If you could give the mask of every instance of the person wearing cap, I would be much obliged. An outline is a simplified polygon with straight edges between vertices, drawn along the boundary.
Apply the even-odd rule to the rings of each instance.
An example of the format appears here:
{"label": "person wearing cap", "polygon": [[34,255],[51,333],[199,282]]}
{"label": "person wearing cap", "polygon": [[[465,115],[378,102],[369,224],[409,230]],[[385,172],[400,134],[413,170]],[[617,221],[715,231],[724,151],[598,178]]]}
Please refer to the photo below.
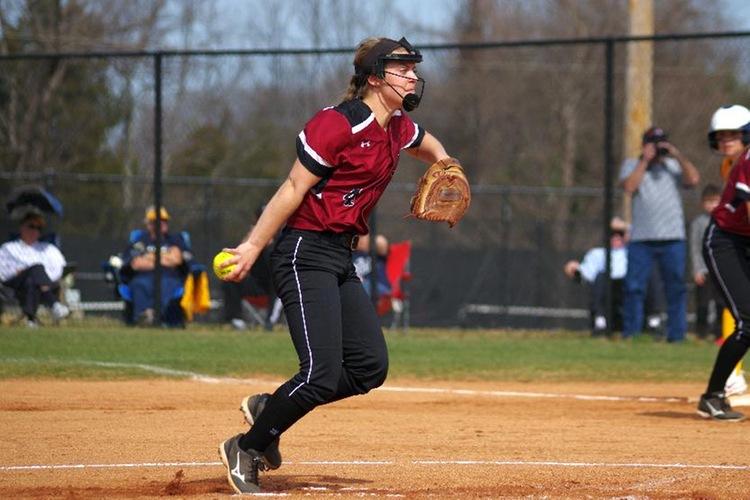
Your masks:
{"label": "person wearing cap", "polygon": [[666,338],[668,342],[680,342],[684,340],[687,328],[685,272],[687,252],[685,222],[681,192],[682,188],[692,188],[700,182],[700,176],[694,165],[670,142],[666,133],[662,128],[654,126],[643,133],[641,156],[624,160],[619,177],[621,186],[632,198],[632,217],[630,239],[628,246],[628,270],[625,278],[623,324],[623,338],[631,338],[642,331],[644,320],[644,307],[647,285],[654,265],[658,266],[663,281],[667,305],[667,319]]}
{"label": "person wearing cap", "polygon": [[[146,230],[139,232],[134,240],[130,242],[124,253],[123,267],[131,274],[128,284],[132,294],[133,313],[127,322],[145,325],[154,324],[158,320],[154,316],[154,302],[155,288],[154,284],[156,239],[156,210],[150,206],[146,211],[144,219]],[[183,262],[183,251],[187,248],[181,236],[169,233],[169,224],[170,216],[166,208],[160,207],[161,228],[161,247],[160,251],[161,273],[161,304],[162,316],[158,321],[171,324],[175,322],[166,316],[170,303],[174,297],[176,290],[182,286],[184,279],[184,274],[181,269]]]}
{"label": "person wearing cap", "polygon": [[23,213],[17,212],[19,219],[19,237],[0,246],[0,282],[13,290],[24,314],[27,328],[38,327],[37,312],[41,303],[50,309],[54,319],[59,320],[69,316],[69,308],[59,301],[60,283],[66,263],[66,259],[58,248],[51,243],[39,241],[45,226],[45,220],[41,213],[35,210],[28,210]]}
{"label": "person wearing cap", "polygon": [[360,235],[369,234],[368,218],[396,171],[402,152],[428,164],[450,157],[441,143],[407,115],[420,104],[425,82],[415,70],[423,56],[405,39],[369,38],[361,42],[354,53],[354,73],[341,103],[316,112],[297,137],[297,157],[286,180],[277,190],[253,228],[236,248],[225,249],[235,256],[224,263],[236,266],[225,279],[241,281],[250,271],[270,239],[281,230],[271,255],[274,283],[284,305],[288,326],[299,360],[299,371],[272,393],[249,395],[240,403],[251,430],[226,439],[218,448],[231,488],[238,493],[259,493],[258,471],[280,467],[279,437],[300,419],[319,406],[366,393],[384,383],[388,369],[388,353],[379,318],[353,267],[352,254]]}

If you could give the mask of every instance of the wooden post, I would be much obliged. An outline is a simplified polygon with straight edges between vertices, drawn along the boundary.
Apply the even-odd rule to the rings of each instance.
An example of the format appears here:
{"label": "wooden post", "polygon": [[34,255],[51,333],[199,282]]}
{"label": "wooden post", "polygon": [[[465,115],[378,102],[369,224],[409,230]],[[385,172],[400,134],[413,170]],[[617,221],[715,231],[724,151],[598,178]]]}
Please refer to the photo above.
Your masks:
{"label": "wooden post", "polygon": [[[645,130],[653,124],[653,41],[641,41],[627,43],[627,60],[625,89],[624,138],[624,156],[630,158],[640,155],[642,135]],[[629,18],[629,35],[634,36],[648,36],[654,34],[654,7],[653,0],[628,0]],[[627,195],[623,197],[623,217],[629,223],[631,222],[630,205],[630,199]]]}

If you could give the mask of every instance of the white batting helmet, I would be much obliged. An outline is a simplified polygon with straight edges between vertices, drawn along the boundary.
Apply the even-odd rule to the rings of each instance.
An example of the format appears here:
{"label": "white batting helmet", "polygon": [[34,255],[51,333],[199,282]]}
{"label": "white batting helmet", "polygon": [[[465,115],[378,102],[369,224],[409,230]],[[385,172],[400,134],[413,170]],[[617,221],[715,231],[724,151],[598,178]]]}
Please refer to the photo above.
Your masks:
{"label": "white batting helmet", "polygon": [[716,138],[717,132],[722,130],[739,131],[743,133],[742,138],[742,142],[746,145],[750,144],[750,110],[741,105],[726,105],[718,109],[713,115],[711,119],[708,137],[709,144],[712,149],[718,149],[718,142]]}

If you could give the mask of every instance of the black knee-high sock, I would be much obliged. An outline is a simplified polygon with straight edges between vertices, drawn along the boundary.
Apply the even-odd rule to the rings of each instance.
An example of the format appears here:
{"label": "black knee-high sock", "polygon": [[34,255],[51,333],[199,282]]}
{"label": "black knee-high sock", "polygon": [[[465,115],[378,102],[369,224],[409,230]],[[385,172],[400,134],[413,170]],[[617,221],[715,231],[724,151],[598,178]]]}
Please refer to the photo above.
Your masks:
{"label": "black knee-high sock", "polygon": [[731,336],[726,339],[722,345],[716,359],[709,381],[706,394],[723,392],[727,380],[737,364],[744,356],[748,349],[748,345],[738,340],[736,331]]}
{"label": "black knee-high sock", "polygon": [[239,447],[244,450],[253,449],[262,452],[280,435],[309,412],[303,409],[288,396],[288,389],[283,385],[275,392],[267,402],[262,413],[258,417],[252,427],[239,441]]}

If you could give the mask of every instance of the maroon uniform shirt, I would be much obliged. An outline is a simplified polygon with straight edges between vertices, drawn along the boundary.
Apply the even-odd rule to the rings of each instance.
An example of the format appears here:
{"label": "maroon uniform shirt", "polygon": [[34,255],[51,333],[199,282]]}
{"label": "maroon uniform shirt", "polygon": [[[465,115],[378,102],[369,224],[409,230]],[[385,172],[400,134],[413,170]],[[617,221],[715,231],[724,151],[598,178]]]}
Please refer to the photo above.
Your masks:
{"label": "maroon uniform shirt", "polygon": [[378,123],[371,109],[361,99],[354,99],[320,111],[307,123],[297,139],[297,153],[300,163],[322,180],[307,193],[299,207],[288,219],[287,226],[298,229],[341,233],[348,232],[359,234],[368,234],[368,217],[390,181],[396,170],[401,150],[419,146],[426,132],[401,111],[396,111],[385,130]]}
{"label": "maroon uniform shirt", "polygon": [[750,199],[750,150],[746,150],[738,160],[731,171],[723,192],[719,205],[712,211],[712,216],[718,226],[725,231],[750,237],[750,225],[746,204]]}

